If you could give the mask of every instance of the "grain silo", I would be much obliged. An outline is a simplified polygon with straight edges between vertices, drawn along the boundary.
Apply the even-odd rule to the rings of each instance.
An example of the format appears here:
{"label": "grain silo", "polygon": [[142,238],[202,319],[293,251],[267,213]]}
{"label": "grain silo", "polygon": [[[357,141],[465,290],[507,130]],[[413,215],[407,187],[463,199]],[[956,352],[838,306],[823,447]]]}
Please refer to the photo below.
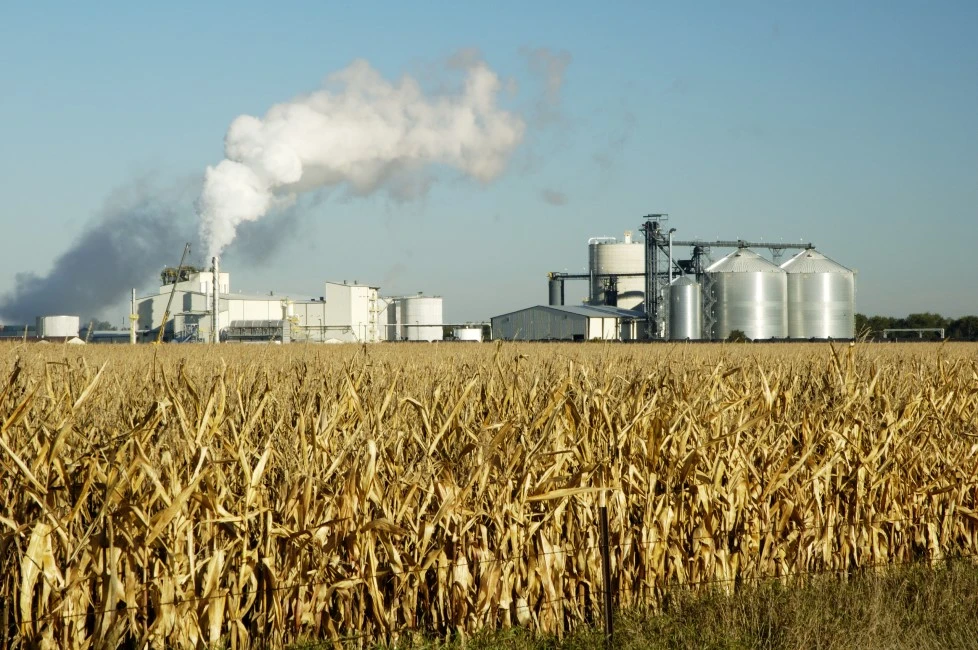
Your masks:
{"label": "grain silo", "polygon": [[[603,237],[589,239],[589,272],[591,276],[589,296],[589,305],[612,305],[622,309],[637,309],[643,305],[644,295],[645,247],[642,242],[633,242],[631,232],[625,232],[624,240],[620,243],[616,238]],[[609,292],[609,277],[617,274],[633,274],[615,278],[616,294]]]}
{"label": "grain silo", "polygon": [[781,268],[747,248],[740,248],[706,268],[710,285],[710,297],[713,304],[711,339],[725,339],[734,331],[741,331],[748,339],[759,340],[783,338],[787,337],[787,274]]}
{"label": "grain silo", "polygon": [[780,267],[787,273],[787,303],[788,337],[800,339],[854,339],[855,291],[854,272],[813,249],[808,249],[799,253]]}
{"label": "grain silo", "polygon": [[669,339],[674,340],[697,340],[701,338],[702,330],[702,302],[701,285],[690,277],[682,276],[671,283],[669,290]]}

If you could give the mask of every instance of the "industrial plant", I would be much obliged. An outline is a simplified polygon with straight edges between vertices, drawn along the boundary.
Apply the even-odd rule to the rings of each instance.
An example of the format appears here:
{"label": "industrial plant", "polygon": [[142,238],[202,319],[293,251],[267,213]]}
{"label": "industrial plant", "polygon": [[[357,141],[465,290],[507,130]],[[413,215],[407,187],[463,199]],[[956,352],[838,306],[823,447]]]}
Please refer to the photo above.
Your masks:
{"label": "industrial plant", "polygon": [[[628,231],[621,241],[613,237],[594,237],[588,241],[588,272],[583,274],[549,273],[549,304],[530,307],[491,318],[493,338],[507,340],[691,340],[718,341],[738,334],[750,340],[837,340],[854,338],[855,298],[855,272],[819,253],[812,243],[793,244],[736,240],[703,241],[675,239],[676,228],[666,228],[668,214],[648,215],[641,225],[642,241],[636,241]],[[565,283],[576,280],[588,282],[588,297],[584,306],[564,306]],[[799,251],[785,263],[777,264],[786,251]],[[732,249],[714,262],[712,251]],[[773,260],[764,258],[753,249],[768,249]]]}
{"label": "industrial plant", "polygon": [[[548,274],[548,304],[532,306],[492,317],[490,323],[446,324],[441,297],[424,295],[382,296],[379,287],[357,283],[324,281],[321,296],[254,295],[232,291],[230,272],[222,271],[216,256],[208,269],[184,263],[190,250],[187,244],[179,265],[162,269],[157,291],[141,297],[132,289],[129,332],[96,332],[81,330],[78,315],[39,315],[33,339],[89,342],[366,343],[401,341],[430,342],[448,340],[477,342],[485,339],[531,341],[718,341],[737,336],[752,340],[842,340],[854,338],[855,272],[817,251],[812,243],[781,243],[734,240],[703,241],[677,239],[675,228],[667,228],[668,214],[647,215],[636,238],[627,230],[622,237],[592,237],[587,243],[587,273],[552,272]],[[573,280],[587,283],[587,297],[581,305],[565,305],[565,285]],[[767,249],[770,260],[756,251]],[[793,255],[781,264],[786,251]]]}
{"label": "industrial plant", "polygon": [[230,273],[219,270],[216,258],[210,270],[187,266],[163,269],[159,291],[147,296],[132,298],[132,336],[147,332],[160,340],[184,342],[324,342],[437,341],[443,339],[442,297],[418,295],[393,297],[381,297],[378,287],[346,282],[324,282],[323,295],[306,299],[271,295],[255,295],[232,292]]}

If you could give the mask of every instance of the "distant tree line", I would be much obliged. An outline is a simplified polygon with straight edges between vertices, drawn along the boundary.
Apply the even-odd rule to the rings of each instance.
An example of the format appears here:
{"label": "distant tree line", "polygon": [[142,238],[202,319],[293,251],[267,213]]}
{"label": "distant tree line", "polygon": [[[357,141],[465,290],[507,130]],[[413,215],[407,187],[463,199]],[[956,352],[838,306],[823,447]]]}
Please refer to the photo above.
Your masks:
{"label": "distant tree line", "polygon": [[[858,338],[883,339],[883,329],[938,328],[944,328],[946,338],[971,341],[978,340],[978,316],[966,316],[956,319],[946,318],[938,314],[925,312],[912,314],[902,318],[883,316],[868,316],[861,314],[855,314],[855,330]],[[909,333],[903,333],[895,338],[917,338],[917,334]],[[925,338],[936,338],[936,334],[928,337],[925,333]]]}

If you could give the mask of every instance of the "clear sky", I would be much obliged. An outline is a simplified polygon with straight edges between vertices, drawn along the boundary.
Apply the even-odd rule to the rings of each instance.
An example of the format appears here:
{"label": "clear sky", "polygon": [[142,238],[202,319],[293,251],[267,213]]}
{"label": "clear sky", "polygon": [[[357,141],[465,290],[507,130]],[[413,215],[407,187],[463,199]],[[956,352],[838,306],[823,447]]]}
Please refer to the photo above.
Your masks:
{"label": "clear sky", "polygon": [[[975,265],[978,223],[978,2],[888,2],[649,2],[189,3],[5,3],[0,10],[0,212],[3,224],[0,293],[12,289],[16,272],[45,273],[121,188],[147,180],[162,187],[199,186],[205,168],[222,160],[224,134],[238,114],[262,115],[274,104],[317,89],[327,75],[363,58],[392,81],[409,74],[436,93],[444,61],[460,50],[475,48],[509,88],[501,102],[526,118],[526,133],[503,175],[487,185],[443,172],[424,198],[401,203],[382,193],[360,198],[336,191],[302,203],[298,213],[269,223],[286,230],[277,251],[255,262],[244,250],[229,250],[224,263],[235,290],[320,295],[323,279],[378,283],[387,295],[420,291],[444,296],[447,321],[478,320],[546,300],[546,271],[585,269],[587,238],[635,230],[646,212],[669,212],[678,237],[814,241],[825,254],[858,271],[857,311],[893,315],[930,310],[953,316],[978,312]],[[540,115],[543,91],[524,54],[538,47],[569,56],[557,106]],[[104,315],[121,324],[125,306]],[[135,285],[151,286],[151,278],[132,278]]]}

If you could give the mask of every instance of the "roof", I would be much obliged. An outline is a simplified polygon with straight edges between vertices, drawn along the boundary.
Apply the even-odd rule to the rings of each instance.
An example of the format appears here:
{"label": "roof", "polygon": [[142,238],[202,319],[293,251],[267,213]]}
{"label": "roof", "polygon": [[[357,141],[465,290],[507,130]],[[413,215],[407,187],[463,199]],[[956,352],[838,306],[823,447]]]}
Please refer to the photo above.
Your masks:
{"label": "roof", "polygon": [[784,270],[788,273],[802,273],[807,274],[828,273],[851,274],[851,270],[832,260],[818,251],[813,249],[810,249],[802,251],[780,266]]}
{"label": "roof", "polygon": [[705,271],[709,273],[729,273],[764,272],[779,273],[783,272],[781,268],[749,248],[741,248],[729,254],[712,264]]}
{"label": "roof", "polygon": [[531,309],[543,309],[566,314],[570,314],[593,318],[600,318],[639,319],[644,318],[643,313],[634,310],[630,310],[609,306],[585,305],[575,306],[537,305],[492,317],[494,318],[500,318]]}

